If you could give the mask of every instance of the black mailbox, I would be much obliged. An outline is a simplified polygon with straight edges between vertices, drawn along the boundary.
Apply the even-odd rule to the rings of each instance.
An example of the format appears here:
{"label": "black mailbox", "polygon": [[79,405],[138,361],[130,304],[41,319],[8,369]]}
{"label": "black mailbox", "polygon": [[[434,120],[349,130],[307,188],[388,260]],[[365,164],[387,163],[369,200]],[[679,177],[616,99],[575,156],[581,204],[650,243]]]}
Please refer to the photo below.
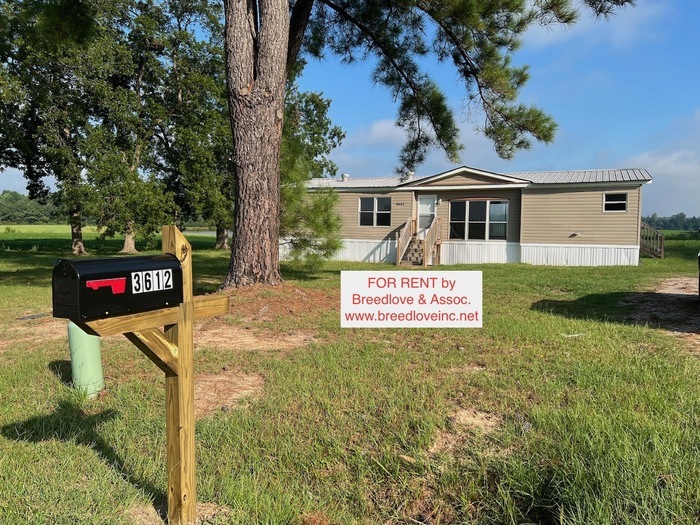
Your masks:
{"label": "black mailbox", "polygon": [[143,256],[90,259],[59,259],[54,267],[52,279],[53,303],[53,316],[81,322],[178,306],[183,300],[182,268],[177,258],[172,255],[159,255],[155,256]]}

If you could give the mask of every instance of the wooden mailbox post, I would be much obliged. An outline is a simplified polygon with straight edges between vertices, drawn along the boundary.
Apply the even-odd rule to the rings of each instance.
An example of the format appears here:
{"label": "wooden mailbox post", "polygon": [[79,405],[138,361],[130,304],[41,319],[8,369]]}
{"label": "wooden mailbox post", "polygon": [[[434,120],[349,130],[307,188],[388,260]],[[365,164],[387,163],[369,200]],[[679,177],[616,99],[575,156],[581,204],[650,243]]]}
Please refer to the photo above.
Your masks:
{"label": "wooden mailbox post", "polygon": [[[196,518],[194,412],[193,320],[225,314],[228,310],[228,296],[218,295],[192,297],[192,253],[190,244],[175,226],[163,226],[162,231],[162,253],[176,256],[182,270],[182,302],[178,305],[144,312],[83,321],[74,319],[85,330],[101,336],[123,334],[165,373],[166,432],[168,486],[168,523],[184,525],[194,524]],[[107,282],[116,280],[102,279]]]}

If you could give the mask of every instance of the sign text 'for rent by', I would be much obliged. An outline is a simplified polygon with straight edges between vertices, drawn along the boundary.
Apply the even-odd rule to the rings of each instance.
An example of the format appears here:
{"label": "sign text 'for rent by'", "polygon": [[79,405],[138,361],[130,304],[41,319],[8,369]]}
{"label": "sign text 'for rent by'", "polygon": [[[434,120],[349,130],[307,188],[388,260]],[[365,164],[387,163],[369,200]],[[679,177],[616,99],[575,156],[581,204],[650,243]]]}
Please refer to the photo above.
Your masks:
{"label": "sign text 'for rent by'", "polygon": [[422,271],[418,272],[396,271],[342,271],[341,276],[341,328],[359,327],[374,328],[390,327],[413,328],[425,327],[432,328],[480,328],[482,324],[482,271]]}

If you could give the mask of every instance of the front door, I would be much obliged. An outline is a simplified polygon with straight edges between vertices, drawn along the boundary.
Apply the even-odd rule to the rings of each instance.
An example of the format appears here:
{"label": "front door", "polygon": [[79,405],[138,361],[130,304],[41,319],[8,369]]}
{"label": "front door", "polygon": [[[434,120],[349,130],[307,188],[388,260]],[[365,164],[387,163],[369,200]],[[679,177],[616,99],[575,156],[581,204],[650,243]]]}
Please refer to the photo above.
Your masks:
{"label": "front door", "polygon": [[437,198],[434,194],[429,196],[418,196],[418,222],[417,226],[418,230],[418,238],[423,239],[427,230],[435,217]]}

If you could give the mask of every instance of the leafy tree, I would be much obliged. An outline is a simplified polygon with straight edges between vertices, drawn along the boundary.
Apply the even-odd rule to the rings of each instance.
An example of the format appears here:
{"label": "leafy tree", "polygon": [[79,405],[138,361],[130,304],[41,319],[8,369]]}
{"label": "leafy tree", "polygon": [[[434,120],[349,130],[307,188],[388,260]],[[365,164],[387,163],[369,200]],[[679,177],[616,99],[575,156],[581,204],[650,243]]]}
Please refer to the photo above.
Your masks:
{"label": "leafy tree", "polygon": [[[74,253],[83,253],[81,226],[87,215],[107,236],[125,232],[125,251],[134,251],[134,234],[150,235],[160,224],[200,216],[216,224],[223,240],[233,223],[233,198],[236,185],[235,169],[230,152],[231,136],[225,78],[222,11],[218,3],[203,1],[69,0],[12,3],[0,0],[0,52],[4,61],[0,73],[0,98],[7,103],[0,106],[0,167],[15,167],[24,171],[32,197],[47,197],[46,177],[53,176],[58,184],[57,201],[72,223]],[[285,194],[302,200],[287,208],[303,216],[302,157],[309,174],[332,170],[326,155],[341,135],[327,122],[327,102],[316,96],[293,93],[289,100],[296,118],[296,128],[288,130],[290,172],[298,189]],[[296,221],[294,234],[301,232],[302,222]],[[322,226],[318,220],[305,226]]]}
{"label": "leafy tree", "polygon": [[19,6],[1,1],[0,8],[7,17],[0,26],[4,68],[0,72],[0,96],[9,102],[0,113],[3,131],[0,164],[24,170],[31,196],[45,197],[49,191],[43,182],[48,175],[56,178],[58,202],[71,219],[74,253],[84,253],[80,229],[86,214],[90,214],[105,235],[125,232],[125,251],[134,251],[134,229],[147,236],[176,217],[173,193],[156,180],[159,152],[154,145],[174,129],[181,115],[192,115],[200,104],[198,80],[187,65],[205,63],[207,50],[195,35],[220,17],[213,5],[206,2],[120,0],[116,2],[69,0],[56,0],[46,3],[22,2]]}
{"label": "leafy tree", "polygon": [[61,196],[60,203],[69,217],[72,235],[72,251],[77,254],[85,252],[82,239],[84,181],[79,146],[84,130],[90,119],[90,100],[80,88],[84,81],[80,76],[87,70],[81,67],[85,62],[84,45],[94,37],[96,26],[93,5],[76,0],[56,0],[52,2],[0,2],[0,129],[0,168],[12,167],[24,171],[30,196],[45,199],[49,193],[43,178],[54,175]]}
{"label": "leafy tree", "polygon": [[657,229],[668,230],[698,231],[700,228],[700,217],[687,217],[686,214],[682,212],[669,217],[660,217],[655,213],[650,216],[642,217],[642,221]]}
{"label": "leafy tree", "polygon": [[[278,254],[279,239],[280,165],[285,82],[301,51],[320,58],[328,51],[347,63],[373,56],[378,60],[371,80],[387,87],[398,101],[397,123],[406,131],[408,139],[399,159],[404,170],[423,161],[429,148],[441,147],[451,160],[456,160],[460,149],[458,130],[442,91],[419,66],[418,59],[431,55],[438,61],[451,61],[464,83],[471,103],[484,112],[482,131],[492,140],[498,154],[510,158],[517,150],[529,147],[532,139],[551,142],[556,128],[554,121],[540,109],[517,103],[518,92],[528,78],[527,68],[513,66],[510,56],[520,45],[521,34],[533,23],[574,22],[578,7],[570,0],[547,0],[528,3],[524,0],[364,1],[336,0],[250,0],[243,2],[224,0],[227,84],[233,137],[233,159],[237,175],[233,252],[224,286],[239,286],[259,282],[273,284],[281,282]],[[583,0],[596,14],[607,15],[633,0]]]}
{"label": "leafy tree", "polygon": [[0,223],[23,224],[46,224],[54,221],[56,211],[54,206],[49,203],[43,204],[35,200],[30,200],[27,196],[11,190],[5,190],[0,195]]}
{"label": "leafy tree", "polygon": [[[0,116],[4,133],[1,141],[0,166],[23,169],[31,197],[45,198],[48,193],[44,178],[54,176],[58,190],[56,200],[71,224],[73,254],[86,252],[82,241],[82,224],[89,212],[107,234],[123,230],[137,218],[148,229],[155,223],[163,223],[162,211],[170,209],[168,195],[145,181],[141,170],[157,115],[147,106],[149,97],[159,91],[163,59],[160,39],[163,25],[159,10],[152,2],[55,0],[48,2],[0,2],[0,9],[5,16],[0,35],[3,64],[0,74],[0,96],[8,102]],[[153,203],[153,215],[145,219],[143,202]]]}
{"label": "leafy tree", "polygon": [[223,28],[220,5],[213,3],[201,2],[192,4],[184,3],[172,11],[172,25],[178,29],[169,37],[168,44],[174,66],[170,69],[165,89],[169,95],[164,99],[171,102],[168,120],[159,125],[155,135],[154,154],[150,162],[153,169],[173,193],[180,211],[180,220],[202,219],[217,227],[217,248],[227,248],[228,234],[233,222],[233,187],[235,183],[235,174],[230,158],[231,133],[229,124],[223,64]]}

